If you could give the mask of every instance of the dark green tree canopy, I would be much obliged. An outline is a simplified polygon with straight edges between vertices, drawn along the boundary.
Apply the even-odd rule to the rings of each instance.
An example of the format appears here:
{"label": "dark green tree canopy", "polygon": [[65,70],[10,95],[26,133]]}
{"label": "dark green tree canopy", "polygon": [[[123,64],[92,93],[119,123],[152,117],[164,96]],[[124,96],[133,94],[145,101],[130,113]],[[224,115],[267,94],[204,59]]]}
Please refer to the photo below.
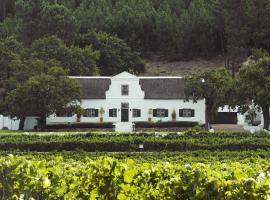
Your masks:
{"label": "dark green tree canopy", "polygon": [[255,61],[245,66],[242,66],[237,76],[236,80],[237,90],[237,94],[238,102],[242,102],[242,105],[248,105],[252,103],[259,106],[262,109],[264,118],[264,128],[269,130],[269,118],[270,96],[270,57],[268,53],[268,55],[264,52],[259,53],[259,51],[256,51],[254,57]]}
{"label": "dark green tree canopy", "polygon": [[60,62],[62,66],[69,70],[69,75],[98,75],[99,71],[96,63],[99,57],[99,53],[90,46],[85,46],[84,48],[80,48],[75,46],[68,47],[63,41],[55,36],[50,36],[35,41],[32,45],[30,51],[31,56],[46,61],[54,59]]}
{"label": "dark green tree canopy", "polygon": [[194,73],[192,75],[185,77],[185,90],[186,98],[188,99],[190,98],[196,101],[200,99],[205,99],[206,109],[206,128],[209,128],[208,124],[211,124],[213,120],[213,115],[217,110],[220,106],[229,105],[233,99],[231,95],[233,85],[233,79],[230,73],[225,69],[221,68],[221,69],[212,70],[208,70]]}
{"label": "dark green tree canopy", "polygon": [[140,57],[138,53],[133,51],[124,41],[116,37],[106,33],[102,32],[90,32],[82,36],[84,41],[82,45],[92,45],[94,49],[96,49],[100,52],[100,56],[97,63],[100,68],[100,73],[103,75],[114,75],[123,71],[128,71],[137,74],[145,70],[143,61]]}
{"label": "dark green tree canopy", "polygon": [[31,77],[23,83],[16,86],[16,88],[7,93],[4,104],[4,106],[7,108],[5,113],[11,116],[20,118],[21,120],[27,116],[38,116],[40,121],[40,125],[44,125],[46,122],[46,117],[58,111],[68,107],[76,105],[80,102],[80,98],[81,92],[80,87],[76,80],[67,77],[67,72],[60,67],[51,67],[46,73],[42,73]]}
{"label": "dark green tree canopy", "polygon": [[217,54],[226,54],[230,67],[235,67],[237,61],[235,55],[241,56],[248,54],[251,48],[263,48],[270,51],[270,42],[269,38],[270,30],[269,26],[270,20],[270,4],[269,0],[244,0],[240,1],[230,0],[217,0],[213,1],[205,0],[165,0],[161,1],[157,0],[59,0],[37,0],[33,1],[25,0],[2,0],[0,4],[1,15],[0,16],[0,35],[6,36],[10,34],[16,35],[24,44],[31,45],[32,42],[40,38],[55,35],[64,40],[66,44],[71,45],[81,39],[80,34],[86,34],[89,30],[102,31],[114,35],[122,39],[132,48],[144,55],[148,55],[152,52],[156,54],[160,53],[169,57],[183,57],[206,56]]}

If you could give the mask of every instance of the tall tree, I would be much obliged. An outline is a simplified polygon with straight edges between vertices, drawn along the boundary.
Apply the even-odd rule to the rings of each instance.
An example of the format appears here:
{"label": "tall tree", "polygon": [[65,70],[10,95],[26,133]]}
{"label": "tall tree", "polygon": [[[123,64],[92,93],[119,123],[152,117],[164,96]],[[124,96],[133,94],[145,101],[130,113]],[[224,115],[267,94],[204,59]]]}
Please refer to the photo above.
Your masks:
{"label": "tall tree", "polygon": [[14,0],[1,0],[0,3],[0,21],[3,21],[6,17],[11,16],[13,16],[15,12],[14,10],[15,2]]}
{"label": "tall tree", "polygon": [[50,36],[55,35],[64,40],[66,44],[73,44],[76,35],[77,29],[78,28],[76,19],[73,15],[72,11],[63,5],[55,4],[44,4],[40,13],[39,12],[40,19],[38,29],[36,30],[39,34],[38,33],[38,38],[46,36]]}
{"label": "tall tree", "polygon": [[237,76],[236,83],[237,87],[237,91],[239,102],[246,103],[252,102],[256,105],[260,106],[262,110],[264,119],[264,129],[269,130],[269,117],[270,95],[270,55],[266,56],[264,54],[260,54],[265,56],[259,59],[258,56],[255,62],[245,66],[242,66]]}
{"label": "tall tree", "polygon": [[51,67],[46,73],[42,73],[38,75],[33,76],[23,83],[18,85],[15,89],[10,91],[7,95],[5,99],[6,113],[12,117],[18,117],[20,120],[20,129],[23,129],[24,121],[27,116],[39,116],[38,124],[43,127],[46,123],[46,117],[58,111],[71,106],[77,105],[79,102],[81,93],[79,84],[73,79],[67,77],[67,72],[60,67]]}
{"label": "tall tree", "polygon": [[206,121],[206,129],[209,129],[210,125],[213,121],[213,116],[215,111],[221,106],[225,105],[230,104],[229,98],[226,98],[229,94],[233,85],[233,80],[229,72],[225,69],[217,69],[215,70],[210,70],[199,72],[194,73],[191,75],[185,77],[185,94],[187,99],[192,98],[195,102],[200,99],[205,99],[206,111],[205,119]]}
{"label": "tall tree", "polygon": [[54,59],[60,62],[61,66],[69,70],[69,75],[78,75],[76,76],[83,75],[95,75],[100,74],[96,63],[99,57],[99,53],[90,46],[86,46],[82,48],[77,47],[73,46],[68,47],[63,41],[55,36],[50,36],[37,40],[32,44],[31,49],[31,56],[45,61],[49,60]]}
{"label": "tall tree", "polygon": [[17,41],[14,37],[8,37],[1,40],[0,41],[0,83],[3,87],[4,82],[9,79],[12,75],[14,69],[19,66],[19,64],[22,58],[22,56],[24,49],[21,43]]}
{"label": "tall tree", "polygon": [[120,39],[115,36],[102,32],[97,33],[92,31],[82,36],[83,44],[92,45],[94,49],[98,50],[100,52],[100,56],[97,62],[98,66],[100,67],[100,71],[102,75],[114,75],[123,71],[128,71],[137,74],[141,73],[145,70],[143,61],[140,57],[138,53],[132,50],[124,41]]}

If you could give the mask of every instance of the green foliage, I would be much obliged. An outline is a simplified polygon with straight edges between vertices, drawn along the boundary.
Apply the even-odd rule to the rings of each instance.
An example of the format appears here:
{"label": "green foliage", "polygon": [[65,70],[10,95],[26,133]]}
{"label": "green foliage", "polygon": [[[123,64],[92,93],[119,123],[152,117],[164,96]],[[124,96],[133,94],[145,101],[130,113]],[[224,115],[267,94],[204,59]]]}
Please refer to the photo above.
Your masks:
{"label": "green foliage", "polygon": [[92,45],[94,49],[96,49],[100,52],[100,56],[97,63],[100,68],[102,75],[114,75],[124,71],[128,71],[132,73],[138,74],[145,71],[143,60],[140,58],[138,53],[133,51],[124,41],[120,39],[115,36],[108,34],[104,32],[90,32],[82,36],[83,40],[83,45]]}
{"label": "green foliage", "polygon": [[201,99],[205,99],[206,103],[206,124],[212,123],[213,113],[221,106],[230,105],[232,100],[225,98],[232,92],[233,82],[233,78],[226,69],[216,69],[214,70],[200,71],[192,74],[192,75],[185,77],[185,93],[187,98],[191,98],[195,101]]}
{"label": "green foliage", "polygon": [[56,157],[52,160],[48,161],[42,160],[28,160],[23,157],[10,155],[0,159],[1,172],[0,173],[0,194],[3,199],[19,198],[48,199],[113,199],[267,199],[269,194],[269,165],[259,165],[259,163],[252,168],[248,163],[242,164],[237,163],[225,164],[218,163],[214,166],[198,163],[190,166],[174,164],[166,162],[138,164],[130,159],[123,161],[119,161],[109,157],[100,158],[94,161],[89,159],[83,162],[77,161],[72,161],[64,162],[62,157]]}
{"label": "green foliage", "polygon": [[87,46],[83,48],[73,46],[68,48],[65,43],[60,39],[55,36],[48,37],[37,40],[32,44],[31,49],[31,56],[37,58],[47,61],[47,60],[54,59],[60,62],[61,66],[65,67],[65,68],[69,69],[69,75],[97,75],[99,72],[96,63],[99,57],[99,53],[97,51],[93,50],[91,46]]}
{"label": "green foliage", "polygon": [[237,88],[238,100],[244,104],[246,104],[252,101],[255,105],[259,105],[262,109],[264,116],[264,128],[269,130],[269,116],[270,94],[270,56],[265,56],[264,53],[262,58],[258,58],[255,62],[245,66],[242,66],[237,76],[236,82]]}
{"label": "green foliage", "polygon": [[[130,134],[124,133],[118,134],[112,133],[100,134],[96,133],[80,134],[39,134],[14,134],[11,138],[11,134],[0,134],[0,150],[5,151],[12,151],[16,150],[25,151],[36,151],[40,152],[61,151],[70,151],[78,149],[91,152],[138,152],[142,150],[139,147],[140,143],[144,145],[143,151],[148,152],[170,151],[175,152],[180,151],[182,152],[200,150],[221,151],[228,150],[232,151],[253,150],[257,150],[261,149],[268,150],[270,147],[270,136],[266,133],[257,133],[256,135],[248,133],[211,133],[204,131],[189,130],[185,132],[173,133],[144,133]],[[109,124],[103,123],[99,123],[101,127],[112,126]]]}
{"label": "green foliage", "polygon": [[41,121],[41,125],[44,125],[46,122],[46,117],[54,113],[58,110],[71,104],[77,104],[80,99],[80,88],[78,83],[74,80],[67,77],[67,72],[59,67],[50,67],[48,71],[31,77],[23,83],[19,85],[13,90],[7,93],[5,100],[5,104],[7,107],[7,114],[16,117],[39,116]]}
{"label": "green foliage", "polygon": [[172,121],[176,121],[176,112],[174,108],[171,115],[172,119]]}
{"label": "green foliage", "polygon": [[0,41],[0,79],[1,81],[9,79],[12,75],[13,71],[14,70],[20,66],[21,57],[23,53],[23,49],[24,51],[22,44],[15,39],[13,36],[5,38],[1,40]]}
{"label": "green foliage", "polygon": [[114,35],[126,41],[129,46],[145,55],[149,55],[150,52],[160,53],[168,57],[173,58],[197,56],[206,56],[218,53],[225,54],[227,66],[235,72],[239,61],[248,54],[251,48],[262,48],[269,51],[270,45],[269,40],[270,4],[268,0],[252,0],[248,1],[220,0],[215,1],[197,0],[186,1],[170,0],[161,1],[145,0],[121,0],[117,1],[107,0],[76,0],[72,1],[62,0],[55,1],[49,0],[37,0],[33,1],[17,0],[8,1],[3,0],[0,5],[0,20],[4,28],[0,35],[14,34],[18,36],[22,42],[29,45],[35,40],[45,36],[55,35],[64,40],[66,44],[72,45],[76,41],[81,44],[85,41],[80,39],[80,34],[85,35],[89,30],[102,31]]}

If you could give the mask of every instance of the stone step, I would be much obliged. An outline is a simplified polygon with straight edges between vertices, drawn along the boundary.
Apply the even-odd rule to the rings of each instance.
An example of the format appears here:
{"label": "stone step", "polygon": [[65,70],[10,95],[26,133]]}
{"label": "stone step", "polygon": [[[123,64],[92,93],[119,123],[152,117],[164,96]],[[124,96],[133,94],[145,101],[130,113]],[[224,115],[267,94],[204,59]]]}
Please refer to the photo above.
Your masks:
{"label": "stone step", "polygon": [[130,122],[116,122],[118,123],[114,123],[115,128],[115,132],[128,132],[130,133],[134,131],[134,123]]}

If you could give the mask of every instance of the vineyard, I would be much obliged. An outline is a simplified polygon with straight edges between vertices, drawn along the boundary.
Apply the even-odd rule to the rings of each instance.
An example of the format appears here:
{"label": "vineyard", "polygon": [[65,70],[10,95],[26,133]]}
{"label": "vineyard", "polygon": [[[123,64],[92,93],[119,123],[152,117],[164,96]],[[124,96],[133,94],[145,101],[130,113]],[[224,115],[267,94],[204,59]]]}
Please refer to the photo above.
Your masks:
{"label": "vineyard", "polygon": [[0,164],[1,168],[0,175],[0,194],[3,199],[111,199],[198,199],[269,199],[270,191],[269,185],[270,177],[269,172],[270,168],[269,164],[263,162],[247,163],[243,163],[233,162],[229,164],[217,162],[213,164],[205,164],[201,163],[193,164],[175,164],[167,162],[148,163],[148,162],[137,164],[134,160],[130,159],[120,161],[109,157],[101,157],[95,160],[88,159],[87,162],[69,160],[68,162],[61,157],[56,157],[49,161],[38,159],[27,160],[23,157],[10,155],[0,159]]}
{"label": "vineyard", "polygon": [[[79,133],[60,133],[56,134],[50,133],[0,133],[0,199],[80,199],[100,199],[104,200],[125,199],[237,199],[270,199],[270,135],[262,132],[257,134],[243,133],[212,133],[188,131],[183,133],[157,133],[123,134]],[[143,144],[143,149],[138,147]]]}
{"label": "vineyard", "polygon": [[41,152],[56,151],[71,151],[80,149],[85,151],[94,152],[98,151],[109,152],[124,152],[145,151],[149,152],[160,151],[183,151],[206,150],[231,150],[235,151],[244,150],[251,150],[264,149],[266,150],[270,148],[270,135],[267,133],[252,134],[248,133],[213,133],[201,132],[197,133],[189,132],[185,132],[181,133],[175,133],[161,134],[157,133],[119,134],[101,134],[95,133],[73,134],[32,134],[28,135],[18,134],[0,134],[0,150],[5,151],[19,150],[22,151],[37,151]]}

